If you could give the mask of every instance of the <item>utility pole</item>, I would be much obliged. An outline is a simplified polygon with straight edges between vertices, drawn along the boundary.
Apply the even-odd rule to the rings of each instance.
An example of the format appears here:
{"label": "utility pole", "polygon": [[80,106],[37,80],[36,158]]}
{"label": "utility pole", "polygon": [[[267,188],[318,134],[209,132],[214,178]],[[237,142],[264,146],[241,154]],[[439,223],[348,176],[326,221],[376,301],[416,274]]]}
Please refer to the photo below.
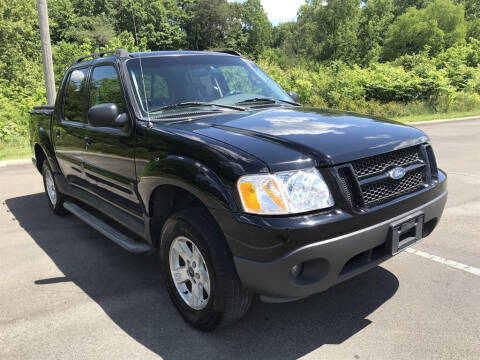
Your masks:
{"label": "utility pole", "polygon": [[56,92],[54,75],[52,55],[50,38],[48,17],[48,13],[46,0],[37,0],[37,5],[39,24],[41,44],[43,65],[45,82],[46,91],[47,97],[47,103],[50,105],[54,105],[56,96]]}

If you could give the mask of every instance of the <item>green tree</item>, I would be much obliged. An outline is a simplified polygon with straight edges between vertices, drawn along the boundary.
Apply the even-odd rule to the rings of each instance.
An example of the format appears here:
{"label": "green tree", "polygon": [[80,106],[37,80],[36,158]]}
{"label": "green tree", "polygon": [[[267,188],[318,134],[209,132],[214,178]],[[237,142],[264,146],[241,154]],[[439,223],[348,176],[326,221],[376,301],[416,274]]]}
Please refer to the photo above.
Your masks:
{"label": "green tree", "polygon": [[360,0],[331,0],[327,2],[320,0],[309,0],[305,5],[300,8],[298,19],[302,35],[305,36],[305,54],[312,53],[317,60],[335,60],[354,61],[357,55],[357,34],[359,25],[360,11]]}
{"label": "green tree", "polygon": [[168,50],[181,48],[186,45],[186,35],[181,29],[183,19],[182,14],[183,10],[179,7],[177,1],[173,0],[139,1],[123,0],[118,0],[115,12],[115,26],[118,32],[127,31],[134,34],[136,29],[138,38],[147,38],[147,45],[150,49],[157,50]]}
{"label": "green tree", "polygon": [[299,31],[298,24],[295,22],[284,22],[273,28],[272,35],[273,47],[281,50],[286,55],[292,57],[297,57],[302,47],[302,38]]}
{"label": "green tree", "polygon": [[186,12],[188,21],[183,25],[186,32],[189,47],[196,50],[203,50],[211,48],[216,48],[223,47],[225,43],[225,32],[229,10],[228,4],[226,0],[197,0],[193,1],[187,1],[182,4],[183,8]]}
{"label": "green tree", "polygon": [[0,79],[4,79],[9,81],[11,86],[18,85],[27,85],[36,71],[41,70],[40,57],[40,45],[38,31],[36,8],[34,2],[27,2],[23,0],[0,0]]}
{"label": "green tree", "polygon": [[472,20],[479,19],[480,17],[480,2],[477,0],[456,0],[456,3],[464,5],[465,13],[465,18],[468,20]]}
{"label": "green tree", "polygon": [[103,46],[115,37],[116,33],[112,23],[108,21],[106,15],[100,15],[98,16],[92,17],[86,26],[82,29],[77,31],[76,41],[80,42],[81,41],[86,38],[94,39],[96,46]]}
{"label": "green tree", "polygon": [[404,54],[413,54],[418,53],[428,46],[432,51],[432,53],[438,53],[444,46],[443,32],[439,29],[435,19],[429,19],[424,16],[424,13],[413,7],[408,9],[406,13],[398,17],[397,19],[389,28],[383,51],[383,58],[387,60],[392,60]]}
{"label": "green tree", "polygon": [[97,1],[89,0],[85,1],[71,0],[49,0],[48,4],[51,34],[52,43],[60,42],[61,40],[81,43],[86,38],[93,39],[98,46],[103,46],[115,36],[115,31],[110,14],[107,10],[108,1]]}
{"label": "green tree", "polygon": [[475,39],[479,39],[480,41],[480,18],[476,18],[478,19],[473,19],[467,23],[467,35],[466,37],[469,42],[471,38]]}
{"label": "green tree", "polygon": [[70,31],[73,26],[75,21],[74,8],[70,0],[49,0],[48,3],[48,9],[51,41],[55,43],[66,39],[66,32]]}
{"label": "green tree", "polygon": [[104,1],[88,0],[70,0],[75,10],[75,15],[78,16],[90,17],[100,12],[98,8],[97,10],[97,5],[101,5],[106,2]]}
{"label": "green tree", "polygon": [[179,18],[181,18],[180,11],[175,0],[160,0],[150,2],[147,7],[147,13],[146,22],[140,26],[139,35],[146,38],[148,47],[155,50],[168,50],[181,48],[185,46],[186,42],[186,34],[181,30]]}
{"label": "green tree", "polygon": [[0,143],[9,139],[16,141],[27,133],[28,111],[34,104],[40,104],[45,101],[45,91],[43,85],[43,75],[40,52],[40,42],[38,32],[37,15],[35,2],[20,0],[0,0]]}
{"label": "green tree", "polygon": [[432,55],[438,54],[439,52],[452,46],[455,44],[464,42],[466,35],[466,23],[464,19],[463,5],[456,5],[450,0],[437,0],[431,3],[424,9],[419,10],[413,7],[409,8],[406,13],[398,17],[394,23],[389,28],[383,51],[383,55],[384,59],[391,60],[405,54],[411,54],[418,53],[428,47]]}
{"label": "green tree", "polygon": [[75,59],[89,54],[94,51],[94,44],[93,40],[89,39],[85,39],[80,43],[72,42],[68,42],[63,40],[52,46],[53,59],[54,67],[55,78],[57,86],[59,85],[63,77],[66,70],[70,67],[72,63]]}
{"label": "green tree", "polygon": [[236,2],[229,3],[228,17],[227,15],[225,34],[225,48],[236,50],[242,52],[246,52],[247,44],[249,37],[244,28],[243,17],[243,4]]}
{"label": "green tree", "polygon": [[444,34],[444,44],[445,48],[449,48],[455,44],[460,43],[465,41],[466,34],[467,30],[464,13],[464,9],[462,5],[457,5],[452,2],[452,0],[436,0],[427,6],[424,11],[427,18],[435,19],[438,27]]}
{"label": "green tree", "polygon": [[359,23],[358,38],[358,56],[359,62],[363,65],[365,65],[379,60],[384,43],[385,35],[389,26],[394,19],[394,0],[369,0],[362,9]]}
{"label": "green tree", "polygon": [[426,7],[432,0],[395,0],[394,3],[394,12],[395,16],[398,16],[405,13],[409,8],[414,7],[417,9],[421,9]]}
{"label": "green tree", "polygon": [[264,10],[259,0],[246,0],[243,4],[242,10],[243,14],[243,25],[248,37],[246,48],[247,53],[257,56],[272,44],[272,27]]}

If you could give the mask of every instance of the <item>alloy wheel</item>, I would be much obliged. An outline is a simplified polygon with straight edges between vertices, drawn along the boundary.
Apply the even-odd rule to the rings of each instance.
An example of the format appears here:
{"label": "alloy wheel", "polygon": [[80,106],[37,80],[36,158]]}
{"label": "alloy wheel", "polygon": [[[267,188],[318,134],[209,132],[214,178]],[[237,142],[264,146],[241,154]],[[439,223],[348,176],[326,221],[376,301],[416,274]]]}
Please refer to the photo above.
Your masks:
{"label": "alloy wheel", "polygon": [[171,276],[177,291],[184,302],[190,307],[195,310],[203,310],[207,305],[210,297],[211,285],[210,278],[207,266],[203,256],[197,246],[191,240],[184,236],[179,236],[172,241],[169,253],[169,260]]}

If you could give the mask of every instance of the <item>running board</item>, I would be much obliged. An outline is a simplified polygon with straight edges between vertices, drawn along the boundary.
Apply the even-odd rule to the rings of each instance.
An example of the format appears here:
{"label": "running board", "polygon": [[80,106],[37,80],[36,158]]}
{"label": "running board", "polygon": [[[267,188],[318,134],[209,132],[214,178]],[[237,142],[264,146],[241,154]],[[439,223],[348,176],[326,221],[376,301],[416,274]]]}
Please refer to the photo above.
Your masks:
{"label": "running board", "polygon": [[151,246],[146,243],[139,242],[121,233],[94,215],[85,210],[71,201],[66,201],[63,205],[63,207],[83,221],[127,251],[134,253],[141,253],[148,252],[152,250]]}

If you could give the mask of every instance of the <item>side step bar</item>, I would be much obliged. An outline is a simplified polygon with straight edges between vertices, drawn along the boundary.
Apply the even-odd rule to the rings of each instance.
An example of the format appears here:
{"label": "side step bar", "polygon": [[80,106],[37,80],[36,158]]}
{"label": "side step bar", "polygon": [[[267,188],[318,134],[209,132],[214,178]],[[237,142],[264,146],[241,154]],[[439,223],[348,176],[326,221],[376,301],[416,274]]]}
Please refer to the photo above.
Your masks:
{"label": "side step bar", "polygon": [[66,210],[67,210],[111,240],[121,247],[130,252],[135,253],[141,253],[148,252],[152,250],[151,246],[146,243],[139,242],[121,233],[97,217],[82,208],[71,201],[66,201],[63,205]]}

